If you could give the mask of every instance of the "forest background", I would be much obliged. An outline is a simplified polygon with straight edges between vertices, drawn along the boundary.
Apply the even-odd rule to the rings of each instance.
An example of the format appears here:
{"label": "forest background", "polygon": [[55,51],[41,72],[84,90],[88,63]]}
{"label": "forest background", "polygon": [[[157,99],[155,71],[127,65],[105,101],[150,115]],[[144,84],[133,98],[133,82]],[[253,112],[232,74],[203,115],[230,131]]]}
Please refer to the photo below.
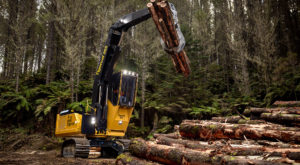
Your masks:
{"label": "forest background", "polygon": [[[264,107],[269,106],[276,100],[300,100],[300,0],[170,0],[177,8],[180,25],[186,40],[186,45],[185,49],[190,59],[192,72],[188,79],[176,73],[170,58],[160,46],[159,35],[151,19],[129,30],[125,35],[122,41],[122,54],[115,71],[123,69],[131,70],[139,73],[139,85],[137,102],[128,132],[128,136],[146,136],[156,132],[164,133],[172,130],[172,126],[179,123],[184,119],[208,119],[214,116],[226,116],[241,113],[246,107],[253,106]],[[86,105],[91,102],[93,76],[107,36],[109,27],[122,16],[146,7],[147,1],[140,0],[0,0],[0,119],[1,127],[10,128],[23,128],[31,132],[43,132],[48,135],[53,136],[56,114],[65,109],[79,109],[80,104]]]}

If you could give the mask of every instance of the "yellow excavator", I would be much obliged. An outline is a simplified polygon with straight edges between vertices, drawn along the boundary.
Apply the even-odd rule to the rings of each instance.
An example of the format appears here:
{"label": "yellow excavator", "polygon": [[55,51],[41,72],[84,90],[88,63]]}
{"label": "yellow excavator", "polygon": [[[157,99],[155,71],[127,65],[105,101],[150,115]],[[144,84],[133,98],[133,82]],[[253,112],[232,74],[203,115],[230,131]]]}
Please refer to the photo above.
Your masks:
{"label": "yellow excavator", "polygon": [[152,0],[147,5],[148,8],[131,13],[121,18],[110,27],[108,36],[103,53],[99,62],[94,79],[92,98],[92,104],[87,107],[82,107],[82,112],[78,112],[71,110],[65,110],[57,114],[55,134],[58,137],[62,137],[65,139],[62,145],[61,154],[64,157],[79,157],[86,158],[89,156],[90,148],[100,148],[101,152],[101,156],[106,156],[115,157],[124,151],[124,147],[123,140],[117,140],[125,135],[135,104],[137,91],[138,77],[137,73],[125,70],[117,73],[113,73],[113,69],[121,52],[119,47],[123,32],[126,32],[129,28],[138,24],[152,17],[161,35],[161,42],[165,50],[170,54],[177,71],[183,73],[187,76],[190,72],[188,59],[183,49],[185,44],[184,38],[180,30],[177,17],[177,13],[174,5],[165,1],[158,1]]}

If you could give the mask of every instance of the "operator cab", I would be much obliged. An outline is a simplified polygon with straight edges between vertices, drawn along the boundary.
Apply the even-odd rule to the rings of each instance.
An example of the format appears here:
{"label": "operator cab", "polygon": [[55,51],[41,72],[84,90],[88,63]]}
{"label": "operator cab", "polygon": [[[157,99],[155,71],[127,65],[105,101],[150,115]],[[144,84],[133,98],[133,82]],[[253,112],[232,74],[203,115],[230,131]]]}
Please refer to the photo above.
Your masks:
{"label": "operator cab", "polygon": [[137,79],[138,75],[137,73],[125,70],[124,71],[113,74],[110,85],[110,89],[108,98],[114,106],[119,105],[122,107],[134,107],[137,88]]}

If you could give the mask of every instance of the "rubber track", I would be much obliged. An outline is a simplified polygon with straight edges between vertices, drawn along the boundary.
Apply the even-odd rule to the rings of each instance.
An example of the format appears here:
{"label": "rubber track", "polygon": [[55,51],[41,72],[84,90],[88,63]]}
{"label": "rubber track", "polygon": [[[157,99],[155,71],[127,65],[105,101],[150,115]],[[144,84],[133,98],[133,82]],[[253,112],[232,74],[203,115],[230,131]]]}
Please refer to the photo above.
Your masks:
{"label": "rubber track", "polygon": [[90,149],[90,145],[89,140],[82,138],[72,138],[75,142],[76,146],[75,144],[75,157],[88,158]]}

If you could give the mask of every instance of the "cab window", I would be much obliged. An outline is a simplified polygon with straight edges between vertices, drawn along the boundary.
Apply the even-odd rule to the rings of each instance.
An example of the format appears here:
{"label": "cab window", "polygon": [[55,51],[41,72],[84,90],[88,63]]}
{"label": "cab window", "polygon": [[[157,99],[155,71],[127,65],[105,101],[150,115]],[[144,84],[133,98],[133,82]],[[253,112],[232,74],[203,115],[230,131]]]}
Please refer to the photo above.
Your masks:
{"label": "cab window", "polygon": [[120,96],[120,106],[132,107],[134,106],[135,94],[136,88],[136,84],[137,78],[133,76],[123,75],[122,78]]}

